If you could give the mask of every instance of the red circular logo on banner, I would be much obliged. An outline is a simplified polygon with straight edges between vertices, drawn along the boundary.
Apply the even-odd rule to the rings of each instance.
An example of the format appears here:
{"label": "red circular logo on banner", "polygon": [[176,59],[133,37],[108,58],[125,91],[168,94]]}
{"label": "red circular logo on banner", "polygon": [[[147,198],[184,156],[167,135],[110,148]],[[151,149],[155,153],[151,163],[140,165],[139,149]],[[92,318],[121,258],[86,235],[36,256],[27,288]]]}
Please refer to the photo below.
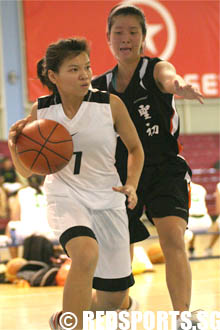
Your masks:
{"label": "red circular logo on banner", "polygon": [[155,57],[159,57],[165,60],[169,60],[173,53],[176,45],[176,27],[173,19],[170,13],[166,7],[158,1],[154,0],[128,0],[123,3],[137,5],[141,7],[145,14],[147,23],[147,28],[146,47],[148,55]]}

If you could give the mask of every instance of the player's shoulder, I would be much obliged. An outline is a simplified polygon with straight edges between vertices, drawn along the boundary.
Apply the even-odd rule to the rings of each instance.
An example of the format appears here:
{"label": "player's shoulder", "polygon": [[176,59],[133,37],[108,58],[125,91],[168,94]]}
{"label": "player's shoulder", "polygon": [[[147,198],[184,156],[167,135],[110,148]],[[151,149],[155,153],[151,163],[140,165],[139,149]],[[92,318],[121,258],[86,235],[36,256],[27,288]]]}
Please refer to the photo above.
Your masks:
{"label": "player's shoulder", "polygon": [[143,61],[147,61],[149,63],[156,63],[164,60],[160,59],[162,58],[156,57],[143,56],[143,58],[142,56]]}
{"label": "player's shoulder", "polygon": [[163,61],[163,60],[157,57],[153,57],[143,56],[141,60],[142,62],[141,61],[141,66],[140,70],[145,71],[144,68],[147,70],[151,70],[151,69],[153,70],[156,64],[162,61]]}
{"label": "player's shoulder", "polygon": [[38,98],[37,101],[37,108],[40,109],[50,107],[52,105],[53,105],[61,103],[61,99],[60,99],[59,95],[54,94],[50,94],[50,95],[43,96]]}
{"label": "player's shoulder", "polygon": [[153,88],[154,84],[154,72],[156,65],[162,61],[160,58],[156,57],[151,57],[146,56],[142,57],[139,68],[139,75],[142,80],[143,78],[143,82],[146,88]]}
{"label": "player's shoulder", "polygon": [[91,83],[92,85],[92,87],[97,88],[101,90],[106,90],[107,88],[108,83],[107,83],[109,79],[110,81],[113,74],[113,69],[110,70],[109,70],[104,73],[93,78]]}
{"label": "player's shoulder", "polygon": [[89,93],[89,95],[87,101],[90,102],[97,103],[101,103],[105,104],[110,102],[110,94],[106,91],[102,91],[96,88],[90,88]]}

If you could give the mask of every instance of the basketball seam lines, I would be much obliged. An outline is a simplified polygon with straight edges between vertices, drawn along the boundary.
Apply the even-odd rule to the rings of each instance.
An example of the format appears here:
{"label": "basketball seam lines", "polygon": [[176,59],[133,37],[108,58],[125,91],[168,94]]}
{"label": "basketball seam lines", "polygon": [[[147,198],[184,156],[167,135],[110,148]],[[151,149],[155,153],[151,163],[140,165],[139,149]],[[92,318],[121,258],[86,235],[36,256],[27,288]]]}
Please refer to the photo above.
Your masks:
{"label": "basketball seam lines", "polygon": [[[68,159],[63,156],[59,154],[55,151],[45,146],[43,147],[52,153],[56,154],[58,156],[63,159],[67,161],[69,161],[69,159]],[[26,149],[26,150],[18,152],[16,153],[20,154],[31,151],[35,151],[43,155],[44,154],[40,151],[33,149]],[[24,134],[21,134],[24,136],[37,144],[41,146],[42,146],[42,144],[38,142],[33,139],[30,138]],[[72,140],[67,140],[65,141],[61,141],[64,142],[69,142]]]}
{"label": "basketball seam lines", "polygon": [[[68,159],[63,156],[59,154],[55,151],[51,149],[46,146],[44,146],[44,148],[60,157],[61,158],[68,161]],[[21,133],[21,135],[23,135],[25,137],[38,145],[42,146],[42,144],[26,135],[26,134]],[[26,149],[28,150],[18,152],[18,154],[20,154],[30,151],[36,151],[35,149]],[[60,142],[52,142],[48,141],[51,143],[62,143],[73,141],[71,140],[64,140]],[[38,150],[37,152],[42,154],[44,154],[39,151]]]}
{"label": "basketball seam lines", "polygon": [[[60,142],[50,142],[49,139],[54,132],[57,127],[59,124],[58,122],[53,128],[48,137],[46,139],[43,135],[40,129],[40,125],[38,123],[38,130],[41,137],[46,140],[45,141],[44,144],[42,144],[38,142],[26,135],[21,133],[24,136],[37,144],[41,146],[41,149],[39,150],[37,155],[33,161],[32,165],[31,166],[31,170],[39,157],[40,154],[45,158],[48,166],[49,171],[52,173],[52,170],[47,158],[42,152],[43,148],[44,148],[60,157],[61,158],[67,161],[69,161],[69,160],[52,150],[45,146],[48,141],[51,143],[57,144],[58,143],[62,143]],[[27,150],[23,152],[19,152],[19,154],[29,151],[31,150]],[[66,140],[69,141],[73,141],[71,140]],[[66,142],[67,141],[62,141],[62,142]]]}
{"label": "basketball seam lines", "polygon": [[[40,136],[42,136],[45,140],[44,144],[40,146],[42,147],[41,148],[38,153],[33,162],[31,166],[31,170],[32,169],[37,160],[38,159],[40,154],[42,154],[42,151],[48,141],[48,140],[55,130],[58,125],[58,123],[56,124],[52,130],[47,138],[45,139],[41,133],[40,126],[38,122],[38,129]],[[48,161],[49,160],[47,160],[48,168],[51,173],[52,171],[51,167],[50,165]],[[48,159],[46,157],[44,158]]]}

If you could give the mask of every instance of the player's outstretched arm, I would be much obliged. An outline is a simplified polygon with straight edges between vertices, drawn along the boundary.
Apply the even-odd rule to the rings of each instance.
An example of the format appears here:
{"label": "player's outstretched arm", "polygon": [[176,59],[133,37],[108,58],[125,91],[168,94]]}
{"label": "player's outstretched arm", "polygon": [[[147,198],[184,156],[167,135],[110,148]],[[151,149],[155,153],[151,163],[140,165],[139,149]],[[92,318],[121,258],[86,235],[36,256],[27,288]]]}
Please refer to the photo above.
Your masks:
{"label": "player's outstretched arm", "polygon": [[170,63],[165,61],[161,61],[156,64],[154,71],[154,78],[159,88],[162,92],[167,93],[175,94],[186,99],[193,99],[197,100],[202,104],[204,103],[202,94],[194,87],[190,84],[187,84],[181,76],[176,73],[176,70],[174,66]]}
{"label": "player's outstretched arm", "polygon": [[124,104],[118,97],[114,95],[110,95],[110,101],[115,128],[117,132],[120,136],[128,151],[127,176],[126,184],[121,187],[113,187],[114,190],[125,194],[128,196],[128,207],[132,209],[136,206],[137,198],[136,191],[142,170],[144,161],[144,152],[135,127],[132,121]]}

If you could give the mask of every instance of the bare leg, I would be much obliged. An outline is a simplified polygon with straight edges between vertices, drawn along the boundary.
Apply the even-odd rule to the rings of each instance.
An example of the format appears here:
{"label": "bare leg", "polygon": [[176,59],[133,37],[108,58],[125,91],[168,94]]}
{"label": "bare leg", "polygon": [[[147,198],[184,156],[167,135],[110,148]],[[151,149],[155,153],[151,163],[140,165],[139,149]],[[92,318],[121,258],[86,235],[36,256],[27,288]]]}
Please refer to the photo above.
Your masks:
{"label": "bare leg", "polygon": [[98,310],[105,311],[109,311],[119,309],[125,296],[128,291],[128,290],[113,292],[102,291],[98,290],[94,290],[93,292],[92,303],[90,309],[93,312]]}
{"label": "bare leg", "polygon": [[186,227],[186,223],[184,219],[174,216],[170,216],[168,217],[153,219],[157,229],[161,246],[165,257],[166,269],[166,280],[174,311],[180,311],[180,312],[189,310],[190,303],[191,297],[191,284],[192,280],[191,275],[191,271],[188,259],[185,248],[184,235]]}
{"label": "bare leg", "polygon": [[[9,250],[11,258],[15,258],[18,257],[18,247],[16,246],[11,246],[13,247],[9,247]],[[9,238],[11,237],[10,232],[9,225],[7,225],[5,231],[5,236],[6,234]]]}
{"label": "bare leg", "polygon": [[217,232],[217,233],[212,235],[210,242],[208,246],[208,248],[211,248],[209,249],[213,248],[214,245],[217,240],[218,240],[219,236],[219,226],[217,222],[216,222],[211,226],[212,227],[208,230],[212,232]]}
{"label": "bare leg", "polygon": [[9,247],[9,250],[11,258],[17,258],[18,256],[18,247],[16,246],[11,246],[13,247]]}
{"label": "bare leg", "polygon": [[193,258],[195,257],[195,246],[194,248],[195,244],[195,239],[196,235],[195,234],[189,242],[188,250],[189,252],[189,256]]}
{"label": "bare leg", "polygon": [[189,242],[189,249],[194,249],[195,238],[195,234],[193,237]]}
{"label": "bare leg", "polygon": [[63,312],[72,312],[77,315],[78,320],[78,324],[77,329],[82,329],[83,323],[82,319],[83,311],[91,309],[90,308],[92,296],[92,284],[94,273],[96,266],[98,258],[98,245],[95,239],[86,236],[84,237],[77,237],[72,239],[66,244],[66,248],[69,255],[72,261],[70,269],[65,283],[63,297]]}
{"label": "bare leg", "polygon": [[214,244],[215,244],[219,237],[219,234],[213,234],[213,237],[212,237],[208,248],[213,248]]}

